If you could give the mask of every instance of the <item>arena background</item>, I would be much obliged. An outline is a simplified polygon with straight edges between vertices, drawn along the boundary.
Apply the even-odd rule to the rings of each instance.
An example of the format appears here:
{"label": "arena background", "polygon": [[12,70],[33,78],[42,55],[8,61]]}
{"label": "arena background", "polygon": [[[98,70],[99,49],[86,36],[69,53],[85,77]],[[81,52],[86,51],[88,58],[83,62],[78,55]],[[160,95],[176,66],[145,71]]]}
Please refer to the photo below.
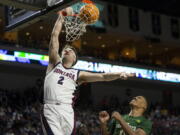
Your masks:
{"label": "arena background", "polygon": [[[148,99],[149,107],[145,117],[153,121],[153,129],[151,135],[180,135],[180,128],[180,72],[180,8],[179,10],[180,2],[177,0],[161,0],[157,1],[153,0],[149,1],[118,0],[100,1],[95,1],[101,12],[100,20],[95,24],[87,27],[87,32],[78,40],[72,45],[77,48],[80,58],[75,68],[95,72],[111,72],[115,69],[119,69],[126,72],[132,72],[136,73],[136,77],[126,80],[119,80],[111,82],[105,82],[84,84],[78,88],[75,108],[77,119],[76,118],[77,135],[85,134],[96,135],[100,135],[100,128],[98,118],[98,112],[105,109],[109,111],[118,110],[123,114],[129,112],[128,101],[134,96],[143,95]],[[41,101],[43,82],[48,61],[47,57],[48,45],[52,29],[57,16],[55,13],[30,20],[27,20],[18,26],[8,27],[8,18],[10,14],[4,6],[7,2],[1,4],[0,9],[0,122],[0,135],[42,135],[41,126],[39,118],[39,105]],[[35,3],[37,6],[31,5],[27,6],[28,10],[39,10],[44,5]],[[64,42],[64,31],[59,41]],[[21,10],[14,10],[16,15],[20,14]],[[10,4],[11,0],[7,0]]]}

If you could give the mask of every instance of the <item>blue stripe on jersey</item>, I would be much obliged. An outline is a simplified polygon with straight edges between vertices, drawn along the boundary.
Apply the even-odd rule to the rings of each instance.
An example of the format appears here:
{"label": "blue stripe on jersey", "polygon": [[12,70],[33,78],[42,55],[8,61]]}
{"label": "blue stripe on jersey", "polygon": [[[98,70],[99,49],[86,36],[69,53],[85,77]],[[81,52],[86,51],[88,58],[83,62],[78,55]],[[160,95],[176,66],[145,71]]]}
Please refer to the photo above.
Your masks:
{"label": "blue stripe on jersey", "polygon": [[46,134],[49,135],[54,135],[54,134],[51,129],[44,115],[45,114],[41,114],[41,120],[43,125],[42,125],[45,129],[45,132],[44,130],[42,131],[47,133],[43,133],[46,135]]}

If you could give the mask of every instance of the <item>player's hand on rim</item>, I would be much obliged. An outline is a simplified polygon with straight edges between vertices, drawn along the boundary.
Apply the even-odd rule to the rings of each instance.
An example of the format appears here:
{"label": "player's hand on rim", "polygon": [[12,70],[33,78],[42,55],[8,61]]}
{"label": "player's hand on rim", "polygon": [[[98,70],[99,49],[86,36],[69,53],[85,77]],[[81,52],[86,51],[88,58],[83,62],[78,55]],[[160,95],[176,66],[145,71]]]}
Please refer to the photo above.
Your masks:
{"label": "player's hand on rim", "polygon": [[58,14],[62,15],[63,16],[73,16],[74,14],[73,8],[72,7],[68,7],[58,12]]}

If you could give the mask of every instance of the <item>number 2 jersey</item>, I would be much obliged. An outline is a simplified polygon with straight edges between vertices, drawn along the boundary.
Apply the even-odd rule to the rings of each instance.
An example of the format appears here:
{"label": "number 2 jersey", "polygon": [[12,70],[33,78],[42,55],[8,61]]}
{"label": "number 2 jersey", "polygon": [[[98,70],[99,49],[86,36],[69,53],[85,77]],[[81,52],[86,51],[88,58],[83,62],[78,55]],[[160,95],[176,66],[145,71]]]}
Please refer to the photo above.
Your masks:
{"label": "number 2 jersey", "polygon": [[78,76],[79,72],[80,71],[75,69],[69,68],[65,68],[60,61],[54,68],[53,70],[48,73],[47,74],[45,78],[44,85],[44,101],[51,101],[63,103],[68,104],[72,104],[73,94],[76,89],[77,85],[76,81],[77,81]]}

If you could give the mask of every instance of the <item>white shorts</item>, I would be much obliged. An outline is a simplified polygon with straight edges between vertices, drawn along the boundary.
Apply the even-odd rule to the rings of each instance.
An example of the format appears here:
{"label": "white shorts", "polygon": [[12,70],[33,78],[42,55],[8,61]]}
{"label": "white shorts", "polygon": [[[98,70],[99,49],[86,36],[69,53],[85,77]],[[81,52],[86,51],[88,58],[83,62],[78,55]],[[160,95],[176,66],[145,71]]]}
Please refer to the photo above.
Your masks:
{"label": "white shorts", "polygon": [[72,134],[74,127],[74,112],[72,106],[72,105],[63,104],[59,105],[51,104],[44,104],[43,111],[43,112],[41,116],[42,127],[44,134],[45,135],[72,135]]}

